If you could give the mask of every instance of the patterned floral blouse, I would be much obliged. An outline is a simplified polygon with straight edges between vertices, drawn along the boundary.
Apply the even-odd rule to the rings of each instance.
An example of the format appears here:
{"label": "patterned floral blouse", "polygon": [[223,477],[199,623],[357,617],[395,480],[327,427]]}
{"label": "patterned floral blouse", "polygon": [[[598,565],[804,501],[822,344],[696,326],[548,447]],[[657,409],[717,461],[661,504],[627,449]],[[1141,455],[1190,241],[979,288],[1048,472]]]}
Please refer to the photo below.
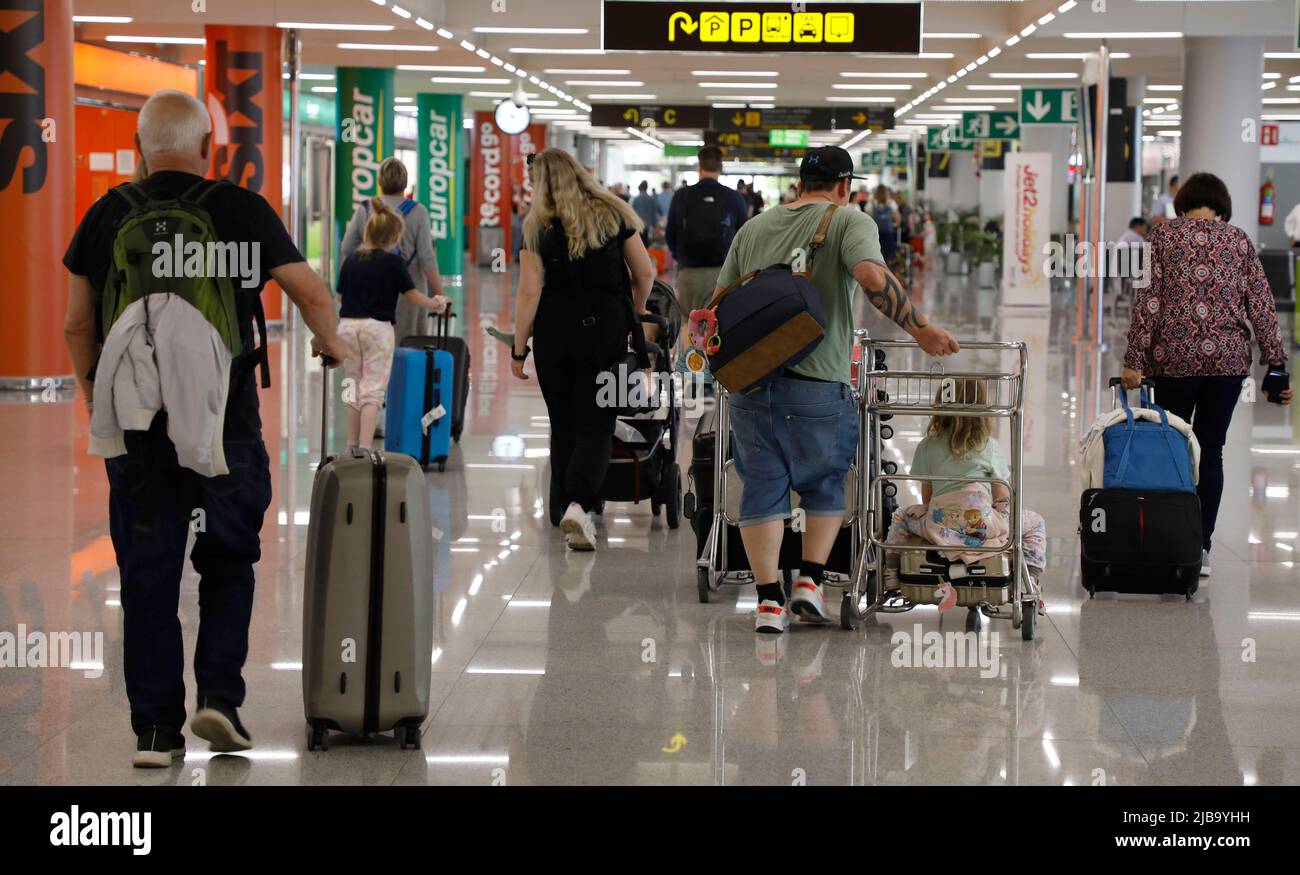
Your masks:
{"label": "patterned floral blouse", "polygon": [[1177,218],[1153,227],[1147,240],[1151,247],[1151,283],[1138,291],[1123,365],[1147,376],[1181,377],[1217,375],[1244,376],[1251,370],[1251,326],[1261,351],[1261,364],[1279,364],[1287,361],[1275,312],[1274,299],[1253,243],[1240,228],[1218,219]]}

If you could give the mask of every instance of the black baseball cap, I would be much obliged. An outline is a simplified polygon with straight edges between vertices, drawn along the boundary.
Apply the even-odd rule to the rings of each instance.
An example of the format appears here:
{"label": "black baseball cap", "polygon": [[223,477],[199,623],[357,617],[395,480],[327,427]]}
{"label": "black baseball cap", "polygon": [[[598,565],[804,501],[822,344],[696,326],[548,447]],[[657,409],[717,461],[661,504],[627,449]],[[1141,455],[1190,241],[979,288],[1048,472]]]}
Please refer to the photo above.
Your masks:
{"label": "black baseball cap", "polygon": [[800,178],[833,181],[851,178],[864,180],[868,177],[853,175],[854,163],[849,152],[837,146],[826,146],[807,150],[800,164]]}

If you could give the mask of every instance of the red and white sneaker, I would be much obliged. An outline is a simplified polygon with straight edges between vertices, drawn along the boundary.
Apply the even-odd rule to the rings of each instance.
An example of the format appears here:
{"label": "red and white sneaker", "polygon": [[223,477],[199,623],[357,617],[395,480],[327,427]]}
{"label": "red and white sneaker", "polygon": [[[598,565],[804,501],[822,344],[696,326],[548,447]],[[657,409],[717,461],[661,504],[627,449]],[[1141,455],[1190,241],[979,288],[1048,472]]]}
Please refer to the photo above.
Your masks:
{"label": "red and white sneaker", "polygon": [[764,600],[758,604],[755,616],[755,631],[761,633],[779,634],[787,630],[790,624],[790,612],[786,607],[773,600]]}
{"label": "red and white sneaker", "polygon": [[821,624],[827,624],[833,621],[824,596],[822,586],[813,582],[811,578],[801,575],[795,582],[789,604],[789,611],[799,615],[802,621]]}

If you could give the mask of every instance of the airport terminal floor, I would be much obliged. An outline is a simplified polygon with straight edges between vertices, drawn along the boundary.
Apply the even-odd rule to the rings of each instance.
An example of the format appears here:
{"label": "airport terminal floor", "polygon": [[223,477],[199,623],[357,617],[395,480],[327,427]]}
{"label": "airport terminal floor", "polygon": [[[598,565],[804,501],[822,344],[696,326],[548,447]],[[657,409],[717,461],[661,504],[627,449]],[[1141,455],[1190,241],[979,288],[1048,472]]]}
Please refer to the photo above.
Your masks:
{"label": "airport terminal floor", "polygon": [[[459,328],[472,348],[473,374],[464,433],[445,470],[425,474],[439,542],[435,582],[434,659],[430,708],[418,750],[401,751],[390,737],[332,737],[328,753],[305,750],[301,690],[303,582],[309,494],[319,456],[320,373],[299,328],[271,346],[274,385],[261,399],[275,494],[263,531],[242,714],[256,745],[243,755],[216,757],[191,738],[183,770],[134,770],[122,665],[118,575],[109,538],[103,463],[86,455],[87,418],[80,402],[5,405],[0,478],[5,485],[0,536],[0,621],[104,632],[103,673],[9,668],[0,673],[0,782],[7,784],[188,784],[198,766],[212,785],[768,784],[867,785],[1296,784],[1300,779],[1300,599],[1294,563],[1300,505],[1300,455],[1282,407],[1240,404],[1225,449],[1226,484],[1210,576],[1193,598],[1087,596],[1079,583],[1077,446],[1095,413],[1111,405],[1105,378],[1118,372],[1127,319],[1116,319],[1108,296],[1102,349],[1073,342],[1071,294],[1054,294],[1050,314],[1014,317],[1000,307],[1001,293],[932,265],[916,274],[916,300],[961,340],[1042,340],[1029,372],[1024,503],[1047,520],[1048,564],[1042,579],[1046,612],[1031,643],[1002,621],[985,620],[988,661],[965,667],[929,668],[898,659],[893,634],[962,629],[963,609],[942,614],[932,607],[869,619],[856,632],[795,622],[787,635],[765,636],[753,632],[754,587],[725,585],[704,605],[696,599],[694,535],[651,517],[648,503],[606,505],[594,553],[571,552],[546,518],[548,420],[536,382],[513,379],[506,352],[482,328],[509,324],[516,276],[477,269],[466,277]],[[197,581],[187,566],[179,608],[189,653],[198,627]],[[921,434],[921,421],[896,424],[895,445],[906,459]],[[862,299],[858,322],[877,338],[897,334]],[[675,449],[685,471],[691,444],[684,438]],[[342,416],[331,425],[332,449],[342,440]],[[944,361],[954,371],[974,353]]]}

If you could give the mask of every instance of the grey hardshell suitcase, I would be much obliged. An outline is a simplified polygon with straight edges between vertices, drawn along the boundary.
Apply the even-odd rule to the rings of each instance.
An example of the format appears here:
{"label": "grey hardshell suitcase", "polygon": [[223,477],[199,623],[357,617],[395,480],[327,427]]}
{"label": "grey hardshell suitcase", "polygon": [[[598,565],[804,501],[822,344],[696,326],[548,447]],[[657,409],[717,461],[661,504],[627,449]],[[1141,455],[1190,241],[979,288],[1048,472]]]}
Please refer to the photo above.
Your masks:
{"label": "grey hardshell suitcase", "polygon": [[[402,749],[419,747],[420,727],[428,713],[433,631],[432,524],[425,476],[416,459],[403,454],[355,449],[321,460],[313,484],[307,545],[303,630],[303,691],[308,750],[325,749],[328,729],[364,735],[392,730]],[[322,452],[325,445],[325,430],[322,426]]]}

